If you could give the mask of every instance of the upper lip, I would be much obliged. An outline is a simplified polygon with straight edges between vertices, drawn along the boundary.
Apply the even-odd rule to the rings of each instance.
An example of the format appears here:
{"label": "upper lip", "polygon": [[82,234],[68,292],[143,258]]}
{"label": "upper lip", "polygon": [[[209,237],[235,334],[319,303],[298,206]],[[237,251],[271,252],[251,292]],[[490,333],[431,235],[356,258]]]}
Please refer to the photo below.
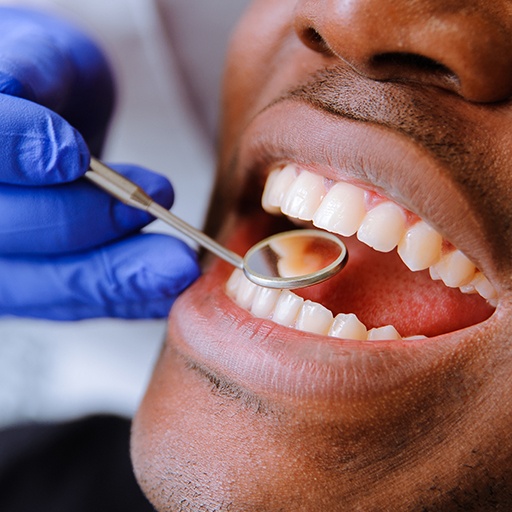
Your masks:
{"label": "upper lip", "polygon": [[401,132],[372,122],[362,122],[333,116],[322,110],[293,99],[285,99],[275,103],[258,114],[249,124],[242,135],[236,159],[236,169],[240,176],[263,175],[280,163],[294,162],[300,166],[334,181],[349,181],[368,189],[377,191],[425,220],[456,247],[466,254],[498,289],[496,272],[492,257],[492,252],[487,243],[486,228],[477,208],[472,207],[468,192],[454,180],[452,170],[443,162],[415,141]]}

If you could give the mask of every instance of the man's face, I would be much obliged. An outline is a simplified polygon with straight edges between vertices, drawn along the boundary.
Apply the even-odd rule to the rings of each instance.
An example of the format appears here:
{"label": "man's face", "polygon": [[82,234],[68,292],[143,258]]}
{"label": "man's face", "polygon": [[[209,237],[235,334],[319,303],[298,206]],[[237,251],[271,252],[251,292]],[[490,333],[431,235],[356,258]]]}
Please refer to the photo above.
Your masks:
{"label": "man's face", "polygon": [[134,425],[133,456],[138,480],[158,510],[303,511],[507,510],[512,504],[512,320],[511,310],[512,244],[512,1],[256,0],[247,13],[233,39],[227,67],[218,184],[209,225],[221,241],[242,254],[257,241],[292,224],[327,229],[347,238],[349,264],[336,279],[296,293],[267,291],[246,285],[222,262],[212,260],[203,277],[181,297],[172,310],[167,342]]}

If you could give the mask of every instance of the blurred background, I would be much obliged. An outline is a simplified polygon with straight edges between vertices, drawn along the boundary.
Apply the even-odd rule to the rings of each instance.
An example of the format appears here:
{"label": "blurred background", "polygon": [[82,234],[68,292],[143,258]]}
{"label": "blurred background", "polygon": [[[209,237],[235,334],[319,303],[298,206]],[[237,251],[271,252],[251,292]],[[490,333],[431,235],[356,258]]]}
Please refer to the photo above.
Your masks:
{"label": "blurred background", "polygon": [[[215,133],[218,119],[218,102],[223,61],[230,31],[246,5],[248,0],[89,0],[32,0],[11,2],[0,0],[0,5],[25,5],[55,12],[79,25],[101,44],[110,60],[116,76],[118,92],[116,110],[103,156],[104,161],[135,163],[169,176],[177,197],[172,211],[199,228],[203,221],[214,176]],[[0,321],[0,427],[34,420],[51,421],[70,419],[89,414],[108,412],[130,417],[140,401],[165,334],[166,320],[128,321],[103,319],[74,322],[52,322],[2,317]],[[154,231],[170,232],[163,224],[156,222],[149,228]]]}

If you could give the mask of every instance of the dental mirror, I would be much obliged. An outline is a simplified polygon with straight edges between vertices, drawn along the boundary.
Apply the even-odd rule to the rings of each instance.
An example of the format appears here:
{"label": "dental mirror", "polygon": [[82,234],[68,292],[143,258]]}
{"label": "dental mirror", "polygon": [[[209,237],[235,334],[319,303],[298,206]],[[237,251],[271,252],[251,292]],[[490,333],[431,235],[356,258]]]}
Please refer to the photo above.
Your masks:
{"label": "dental mirror", "polygon": [[333,234],[321,231],[304,229],[279,233],[263,240],[255,245],[248,251],[243,259],[243,270],[247,278],[256,284],[269,288],[290,289],[309,286],[330,278],[343,268],[347,260],[347,249],[341,240]]}
{"label": "dental mirror", "polygon": [[343,242],[336,236],[327,232],[315,230],[297,230],[279,233],[263,240],[252,247],[243,258],[219,244],[203,233],[176,216],[154,201],[137,185],[96,159],[92,158],[89,169],[84,176],[111,195],[128,205],[146,211],[170,225],[225,261],[242,270],[247,278],[255,284],[269,288],[284,289],[292,289],[306,287],[329,279],[344,267],[348,258],[347,250]]}

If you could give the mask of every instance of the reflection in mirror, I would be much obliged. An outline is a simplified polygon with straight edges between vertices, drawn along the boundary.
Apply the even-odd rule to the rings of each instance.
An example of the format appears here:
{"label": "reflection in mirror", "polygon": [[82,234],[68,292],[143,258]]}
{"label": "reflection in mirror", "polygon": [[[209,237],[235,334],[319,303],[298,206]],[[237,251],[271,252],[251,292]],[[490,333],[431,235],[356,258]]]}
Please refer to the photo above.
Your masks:
{"label": "reflection in mirror", "polygon": [[275,235],[254,246],[246,255],[244,261],[245,272],[248,278],[257,284],[274,288],[297,288],[307,286],[325,280],[339,271],[346,264],[346,248],[339,238],[332,234],[315,230],[297,230]]}

